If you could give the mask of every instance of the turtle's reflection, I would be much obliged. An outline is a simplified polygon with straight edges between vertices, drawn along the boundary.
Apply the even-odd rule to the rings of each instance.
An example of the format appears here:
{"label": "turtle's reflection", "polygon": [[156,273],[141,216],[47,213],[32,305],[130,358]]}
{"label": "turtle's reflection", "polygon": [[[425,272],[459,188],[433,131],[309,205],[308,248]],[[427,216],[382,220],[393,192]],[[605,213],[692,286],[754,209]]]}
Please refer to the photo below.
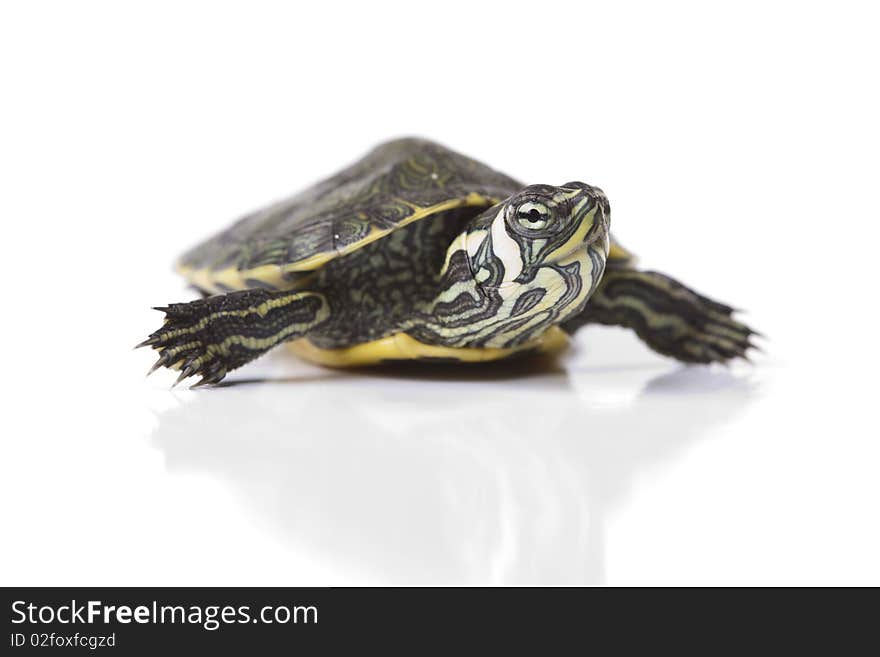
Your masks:
{"label": "turtle's reflection", "polygon": [[165,455],[169,468],[206,471],[230,480],[261,520],[272,525],[296,549],[317,552],[388,583],[512,584],[517,583],[598,583],[604,581],[605,526],[639,474],[671,457],[741,411],[748,402],[753,385],[723,370],[680,369],[652,378],[651,372],[628,371],[616,384],[608,372],[566,372],[549,366],[530,377],[463,382],[443,378],[416,381],[400,372],[380,376],[330,375],[327,379],[268,385],[238,385],[197,393],[163,414],[152,439]]}

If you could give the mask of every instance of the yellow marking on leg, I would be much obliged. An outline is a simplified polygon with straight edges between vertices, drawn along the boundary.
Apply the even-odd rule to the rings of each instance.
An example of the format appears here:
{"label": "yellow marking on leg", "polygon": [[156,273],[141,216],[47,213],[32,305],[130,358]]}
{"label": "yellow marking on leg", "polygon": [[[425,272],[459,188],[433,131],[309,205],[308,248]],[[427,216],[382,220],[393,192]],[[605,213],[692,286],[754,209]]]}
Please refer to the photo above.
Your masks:
{"label": "yellow marking on leg", "polygon": [[170,357],[186,350],[200,346],[200,342],[195,341],[172,347],[160,347],[159,350],[163,357]]}
{"label": "yellow marking on leg", "polygon": [[261,351],[266,350],[285,340],[291,335],[304,333],[312,326],[326,318],[326,313],[313,322],[308,322],[288,325],[276,333],[266,338],[260,338],[238,335],[230,335],[218,344],[207,344],[205,349],[209,352],[217,351],[222,354],[228,353],[229,347],[233,345],[239,345],[254,351]]}
{"label": "yellow marking on leg", "polygon": [[301,358],[317,364],[329,367],[352,367],[376,364],[389,360],[415,360],[421,358],[437,358],[452,359],[470,363],[491,361],[506,358],[518,352],[536,350],[542,353],[550,353],[560,351],[568,344],[568,335],[558,327],[552,327],[538,338],[515,348],[457,348],[428,345],[420,342],[404,333],[399,333],[371,342],[340,349],[323,349],[310,342],[307,337],[287,343],[286,348]]}
{"label": "yellow marking on leg", "polygon": [[183,335],[197,332],[207,327],[209,323],[221,317],[246,317],[253,313],[265,318],[269,311],[288,305],[294,302],[303,300],[308,297],[318,298],[321,302],[322,306],[326,305],[322,296],[314,293],[303,293],[297,292],[284,297],[267,300],[255,306],[240,310],[218,311],[205,316],[192,326],[174,330],[163,334],[163,341]]}

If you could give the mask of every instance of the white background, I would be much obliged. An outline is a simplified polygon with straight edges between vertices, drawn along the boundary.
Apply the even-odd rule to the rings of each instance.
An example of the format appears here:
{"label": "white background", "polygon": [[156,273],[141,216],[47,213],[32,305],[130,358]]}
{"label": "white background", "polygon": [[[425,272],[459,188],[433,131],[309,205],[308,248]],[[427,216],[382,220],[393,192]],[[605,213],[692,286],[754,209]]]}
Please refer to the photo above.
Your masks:
{"label": "white background", "polygon": [[[877,20],[866,3],[603,3],[544,2],[527,3],[277,3],[4,3],[0,16],[0,224],[2,228],[2,418],[0,584],[180,585],[471,584],[880,584],[880,452],[877,412],[878,69]],[[587,327],[557,364],[466,373],[334,373],[274,354],[229,377],[246,383],[212,390],[169,389],[172,373],[143,378],[152,354],[130,349],[162,320],[149,306],[192,298],[170,266],[181,251],[248,211],[326,176],[383,140],[406,133],[432,137],[525,181],[556,183],[578,178],[601,186],[611,199],[613,230],[643,261],[749,313],[743,317],[770,337],[754,366],[683,368],[650,352],[624,330]]]}

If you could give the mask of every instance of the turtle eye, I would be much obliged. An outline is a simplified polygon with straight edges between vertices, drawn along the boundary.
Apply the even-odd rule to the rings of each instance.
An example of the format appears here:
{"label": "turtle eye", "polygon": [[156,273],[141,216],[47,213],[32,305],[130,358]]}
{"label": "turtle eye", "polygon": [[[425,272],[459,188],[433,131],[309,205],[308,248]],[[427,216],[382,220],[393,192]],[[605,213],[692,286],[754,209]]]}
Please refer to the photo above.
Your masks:
{"label": "turtle eye", "polygon": [[543,204],[535,202],[525,202],[518,207],[516,211],[516,219],[520,226],[533,230],[539,230],[545,228],[550,221],[551,217],[550,210]]}

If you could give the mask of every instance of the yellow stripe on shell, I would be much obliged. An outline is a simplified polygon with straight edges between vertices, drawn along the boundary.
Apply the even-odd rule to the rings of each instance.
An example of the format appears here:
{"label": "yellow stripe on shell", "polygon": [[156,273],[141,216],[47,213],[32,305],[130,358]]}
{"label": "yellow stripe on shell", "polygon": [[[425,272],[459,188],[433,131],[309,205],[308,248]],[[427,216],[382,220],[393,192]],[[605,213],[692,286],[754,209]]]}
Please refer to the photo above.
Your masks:
{"label": "yellow stripe on shell", "polygon": [[197,269],[178,262],[176,270],[193,285],[208,292],[217,293],[233,290],[241,290],[253,287],[245,281],[252,280],[260,281],[281,290],[292,286],[285,275],[294,272],[315,270],[337,257],[345,255],[381,238],[395,230],[419,220],[444,211],[462,207],[490,207],[500,200],[472,192],[464,197],[449,200],[428,207],[422,208],[401,199],[393,199],[415,209],[414,213],[391,228],[385,229],[374,228],[365,238],[335,251],[318,253],[306,259],[283,265],[265,265],[246,270],[230,267],[220,270],[205,268]]}

